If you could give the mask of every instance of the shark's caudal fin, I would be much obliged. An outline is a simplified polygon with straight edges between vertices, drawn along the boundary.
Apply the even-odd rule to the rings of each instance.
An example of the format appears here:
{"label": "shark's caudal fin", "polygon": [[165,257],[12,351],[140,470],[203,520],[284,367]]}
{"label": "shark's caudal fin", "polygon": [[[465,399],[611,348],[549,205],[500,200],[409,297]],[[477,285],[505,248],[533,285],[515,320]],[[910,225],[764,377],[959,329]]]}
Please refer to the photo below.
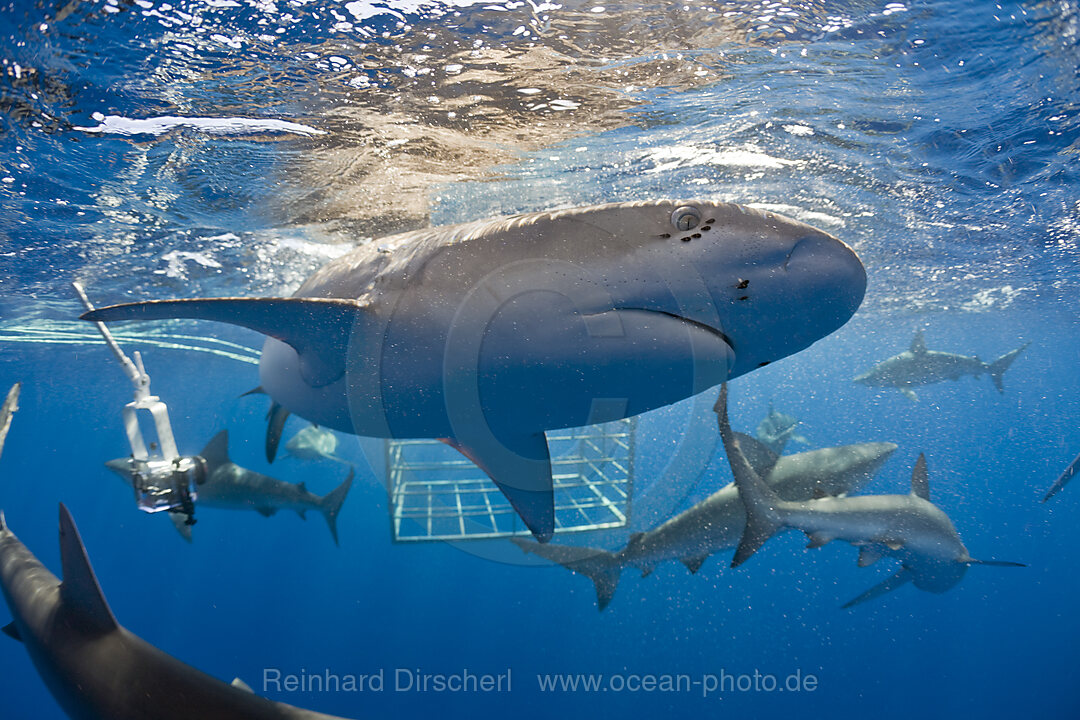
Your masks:
{"label": "shark's caudal fin", "polygon": [[874,586],[862,594],[841,606],[846,609],[879,597],[892,591],[912,580],[911,574],[906,568],[901,568],[900,570],[882,582]]}
{"label": "shark's caudal fin", "polygon": [[289,411],[277,403],[273,402],[267,414],[267,418],[268,422],[267,427],[265,445],[265,451],[267,460],[272,463],[275,459],[287,419],[291,415]]}
{"label": "shark's caudal fin", "polygon": [[1057,480],[1044,497],[1041,502],[1046,502],[1065,487],[1080,470],[1080,454],[1078,454]]}
{"label": "shark's caudal fin", "polygon": [[1006,370],[1010,367],[1012,363],[1031,343],[1029,342],[1010,352],[1003,355],[994,361],[989,366],[989,373],[994,385],[1000,393],[1004,393],[1003,376]]}
{"label": "shark's caudal fin", "polygon": [[753,469],[741,450],[739,442],[730,426],[727,410],[727,383],[721,386],[720,394],[714,406],[724,446],[740,497],[746,510],[747,520],[743,535],[730,566],[736,567],[744,562],[751,556],[773,535],[784,525],[777,509],[783,501],[764,482]]}
{"label": "shark's caudal fin", "polygon": [[601,549],[551,544],[542,544],[522,538],[514,538],[510,539],[525,552],[532,553],[558,564],[572,571],[586,576],[594,582],[597,598],[598,610],[603,611],[612,600],[623,567],[618,562],[615,554]]}
{"label": "shark's caudal fin", "polygon": [[77,609],[80,613],[80,617],[92,627],[102,632],[107,632],[116,628],[118,624],[105,599],[89,561],[85,549],[69,511],[61,502],[59,514],[59,532],[62,570],[61,597],[65,605]]}
{"label": "shark's caudal fin", "polygon": [[506,446],[493,439],[483,447],[465,445],[458,440],[442,438],[443,442],[455,448],[485,472],[496,484],[537,540],[542,543],[549,541],[554,533],[554,501],[550,457],[547,441],[543,433],[513,438],[512,446]]}
{"label": "shark's caudal fin", "polygon": [[0,454],[2,454],[4,444],[12,419],[14,413],[18,408],[18,400],[21,390],[21,383],[16,382],[9,390],[2,406],[0,406]]}
{"label": "shark's caudal fin", "polygon": [[295,348],[300,360],[300,371],[305,381],[314,388],[328,385],[343,376],[346,351],[352,328],[364,312],[364,305],[354,300],[327,298],[210,298],[152,301],[117,305],[95,309],[80,316],[83,320],[107,322],[122,320],[152,320],[182,318],[211,320],[247,327],[286,343]]}
{"label": "shark's caudal fin", "polygon": [[213,437],[202,450],[200,455],[206,462],[208,475],[212,474],[215,469],[230,462],[228,454],[228,430],[222,430]]}
{"label": "shark's caudal fin", "polygon": [[339,541],[336,522],[340,510],[353,482],[355,473],[354,469],[350,467],[349,475],[343,483],[322,498],[321,505],[321,510],[327,522],[335,544],[339,546]]}

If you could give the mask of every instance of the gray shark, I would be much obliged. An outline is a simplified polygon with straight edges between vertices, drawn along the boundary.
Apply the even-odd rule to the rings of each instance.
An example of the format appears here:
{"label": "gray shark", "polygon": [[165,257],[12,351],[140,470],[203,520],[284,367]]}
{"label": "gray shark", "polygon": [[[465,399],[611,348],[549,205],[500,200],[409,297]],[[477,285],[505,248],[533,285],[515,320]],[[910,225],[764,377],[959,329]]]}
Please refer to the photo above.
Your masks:
{"label": "gray shark", "polygon": [[[235,510],[253,510],[267,517],[271,516],[280,510],[294,510],[304,519],[308,510],[318,511],[325,517],[334,541],[338,545],[336,519],[354,478],[354,472],[350,467],[350,473],[343,483],[325,496],[318,496],[307,490],[303,482],[296,484],[286,482],[246,469],[233,463],[228,456],[228,430],[223,430],[213,437],[200,454],[206,464],[206,480],[197,486],[197,507],[212,507]],[[132,459],[128,457],[106,461],[106,466],[122,477],[128,484],[132,484],[134,468]],[[169,513],[179,531],[187,540],[191,541],[191,525],[185,523],[181,516]]]}
{"label": "gray shark", "polygon": [[[10,530],[0,509],[0,588],[14,619],[2,632],[24,644],[37,671],[66,714],[75,720],[189,720],[193,718],[241,720],[344,720],[255,696],[239,679],[229,685],[173,658],[119,625],[105,599],[71,515],[62,503],[59,516],[62,581],[52,574]],[[0,409],[0,428],[8,428],[16,403],[7,401]],[[17,397],[18,384],[7,397]],[[0,452],[5,436],[0,432]]]}
{"label": "gray shark", "polygon": [[1064,488],[1080,470],[1080,454],[1078,454],[1062,473],[1041,501],[1046,502]]}
{"label": "gray shark", "polygon": [[296,433],[286,444],[286,449],[290,455],[299,459],[314,460],[326,459],[345,464],[349,462],[333,454],[338,447],[338,438],[333,432],[310,424]]}
{"label": "gray shark", "polygon": [[260,698],[236,680],[231,686],[186,664],[156,648],[118,624],[101,591],[70,513],[60,504],[60,540],[63,581],[52,575],[9,529],[0,510],[0,585],[14,620],[2,630],[24,644],[39,674],[68,717],[79,720],[188,720],[194,718],[242,720],[335,720],[331,716]]}
{"label": "gray shark", "polygon": [[[633,534],[622,551],[612,552],[601,549],[550,544],[543,545],[520,538],[511,538],[520,547],[592,579],[596,587],[598,608],[602,610],[610,603],[622,570],[633,566],[648,576],[661,561],[679,560],[694,574],[709,556],[721,550],[735,547],[743,533],[746,515],[734,484],[729,484],[705,499],[648,532]],[[753,450],[748,454],[757,473],[781,496],[789,500],[802,500],[828,495],[840,495],[856,491],[869,481],[898,446],[888,442],[865,443],[828,448],[779,457],[763,444],[748,436],[738,433],[742,446]]]}
{"label": "gray shark", "polygon": [[323,427],[375,437],[444,439],[491,476],[537,539],[547,541],[555,530],[551,469],[545,431],[611,421],[668,405],[803,349],[843,325],[861,304],[866,284],[865,268],[851,248],[825,232],[776,214],[725,203],[646,201],[542,212],[400,234],[362,245],[318,270],[289,298],[228,298],[155,301],[100,308],[81,317],[95,321],[183,318],[206,319],[241,325],[268,335],[260,362],[260,385],[276,404]]}
{"label": "gray shark", "polygon": [[880,596],[910,582],[923,591],[942,593],[957,585],[971,564],[1023,567],[1020,563],[972,558],[947,515],[930,501],[926,459],[921,453],[912,473],[912,492],[907,495],[879,495],[848,497],[830,497],[801,501],[785,501],[759,477],[742,451],[740,439],[731,430],[727,414],[727,384],[722,386],[715,408],[723,443],[748,519],[731,565],[736,568],[755,553],[767,540],[784,527],[796,528],[807,534],[810,548],[820,547],[834,540],[844,540],[860,548],[858,563],[862,568],[887,555],[900,560],[901,568],[886,580],[844,605],[849,607]]}
{"label": "gray shark", "polygon": [[768,415],[759,423],[755,431],[755,438],[775,453],[781,454],[789,440],[805,445],[810,443],[803,435],[795,433],[801,423],[793,416],[777,411],[770,402]]}
{"label": "gray shark", "polygon": [[985,373],[990,375],[992,381],[999,393],[1004,393],[1003,374],[1022,351],[1027,348],[1030,342],[1001,356],[991,363],[985,363],[977,357],[938,351],[927,350],[921,328],[916,333],[909,349],[876,365],[866,372],[855,377],[853,381],[864,385],[894,387],[912,401],[917,401],[917,396],[912,387],[930,384],[948,380],[956,380],[966,375],[978,377]]}

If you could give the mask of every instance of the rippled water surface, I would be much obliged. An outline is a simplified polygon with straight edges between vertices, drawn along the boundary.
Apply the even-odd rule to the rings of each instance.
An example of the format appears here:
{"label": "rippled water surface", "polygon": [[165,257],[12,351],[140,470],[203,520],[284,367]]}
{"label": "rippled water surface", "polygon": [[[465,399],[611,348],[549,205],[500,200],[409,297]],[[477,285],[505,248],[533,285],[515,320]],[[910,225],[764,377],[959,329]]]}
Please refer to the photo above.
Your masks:
{"label": "rippled water surface", "polygon": [[[390,715],[572,717],[694,712],[717,716],[945,717],[949,715],[1076,717],[1080,707],[1075,661],[1079,487],[1042,506],[1038,500],[1080,447],[1080,341],[1080,7],[1072,0],[997,3],[972,0],[800,2],[487,2],[468,0],[115,0],[30,3],[0,0],[0,381],[27,383],[0,472],[0,501],[12,526],[46,563],[56,567],[55,502],[71,505],[118,617],[137,634],[221,678],[240,675],[262,695],[351,718]],[[869,492],[901,491],[919,451],[929,458],[934,499],[950,514],[973,554],[1025,561],[1029,569],[973,568],[959,587],[940,597],[907,587],[872,605],[842,611],[838,605],[884,577],[882,568],[859,570],[850,547],[804,551],[793,532],[739,571],[721,554],[693,576],[672,562],[640,581],[628,570],[611,607],[597,614],[589,581],[559,569],[537,570],[444,545],[402,547],[388,540],[386,494],[355,441],[343,439],[340,452],[363,470],[342,516],[342,547],[334,548],[316,522],[208,514],[191,546],[133,509],[126,491],[100,464],[125,453],[118,412],[131,390],[78,316],[77,279],[99,303],[154,298],[291,293],[317,266],[390,232],[535,210],[660,197],[724,200],[776,211],[825,229],[856,248],[870,275],[866,301],[850,324],[812,349],[734,384],[736,424],[751,430],[773,402],[799,417],[814,447],[885,438],[902,446]],[[147,353],[157,392],[171,404],[178,437],[194,451],[217,429],[230,426],[237,462],[270,473],[261,455],[264,403],[235,397],[257,383],[251,332],[190,323],[130,329],[125,341]],[[985,376],[920,389],[920,402],[850,383],[855,374],[908,346],[917,327],[934,348],[990,359],[1030,341],[998,395]],[[433,672],[514,672],[509,693],[276,693],[261,686],[266,667],[359,673],[404,667]],[[719,673],[813,673],[820,682],[813,693],[541,692],[537,673]],[[19,718],[59,716],[21,647],[0,646],[0,687]],[[643,422],[640,469],[658,466],[687,431],[682,409]],[[704,477],[674,489],[670,515],[731,479],[719,452]],[[647,502],[627,529],[574,541],[614,548],[662,519]],[[306,467],[293,458],[271,473],[331,489],[341,466]]]}

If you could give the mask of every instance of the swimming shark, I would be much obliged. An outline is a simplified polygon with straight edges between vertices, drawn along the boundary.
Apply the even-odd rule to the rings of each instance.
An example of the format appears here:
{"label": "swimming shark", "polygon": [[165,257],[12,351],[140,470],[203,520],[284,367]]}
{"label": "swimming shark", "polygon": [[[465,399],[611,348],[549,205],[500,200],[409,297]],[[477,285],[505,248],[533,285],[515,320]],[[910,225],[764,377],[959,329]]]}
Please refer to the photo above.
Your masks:
{"label": "swimming shark", "polygon": [[81,317],[94,321],[179,318],[209,319],[244,326],[268,335],[260,361],[260,385],[276,404],[323,427],[374,437],[441,439],[462,452],[492,478],[539,541],[549,540],[555,527],[550,458],[544,431],[607,422],[668,405],[801,350],[843,325],[862,303],[867,273],[854,251],[832,235],[780,215],[727,203],[646,201],[541,212],[399,234],[362,245],[316,271],[290,298],[223,298],[149,301],[100,308]]}
{"label": "swimming shark", "polygon": [[774,534],[785,527],[797,528],[807,534],[810,548],[820,547],[834,540],[844,540],[859,548],[858,565],[863,568],[886,556],[897,558],[902,565],[896,573],[843,606],[847,608],[880,596],[910,582],[922,590],[941,594],[955,586],[971,564],[1024,567],[1022,563],[972,558],[947,515],[930,500],[927,464],[921,453],[912,472],[912,489],[909,495],[878,495],[847,497],[825,497],[802,501],[785,501],[756,474],[741,448],[741,440],[731,431],[727,413],[727,384],[721,388],[715,407],[723,443],[747,518],[743,534],[731,563],[731,567],[738,567],[750,557]]}
{"label": "swimming shark", "polygon": [[1001,356],[991,363],[985,363],[977,357],[938,351],[927,350],[921,329],[916,332],[909,349],[874,366],[870,370],[855,377],[853,381],[864,385],[896,387],[904,396],[913,401],[919,400],[912,387],[930,384],[948,380],[957,380],[966,374],[978,377],[987,372],[999,392],[1004,393],[1003,374],[1022,351],[1027,348],[1030,342]]}
{"label": "swimming shark", "polygon": [[770,402],[768,414],[758,425],[755,431],[755,437],[773,452],[778,454],[782,453],[789,440],[805,445],[810,443],[804,436],[795,432],[801,423],[793,416],[777,411]]}
{"label": "swimming shark", "polygon": [[[280,510],[293,510],[305,519],[307,510],[317,510],[325,517],[335,544],[339,544],[336,521],[342,505],[354,479],[353,469],[343,483],[323,497],[309,492],[303,482],[296,484],[285,482],[247,469],[233,463],[228,456],[228,430],[223,430],[212,438],[200,454],[206,464],[206,476],[204,481],[197,485],[197,506],[236,510],[253,510],[269,518]],[[106,466],[119,475],[129,484],[133,483],[134,463],[130,457],[106,461]],[[183,516],[169,513],[177,529],[186,540],[191,540],[191,525],[185,522]]]}
{"label": "swimming shark", "polygon": [[290,455],[299,459],[310,460],[328,459],[345,464],[349,462],[333,454],[338,446],[338,437],[332,432],[314,425],[310,425],[297,432],[286,444],[286,449]]}
{"label": "swimming shark", "polygon": [[[638,568],[647,577],[660,562],[679,559],[693,574],[697,572],[708,557],[716,552],[736,546],[743,533],[746,515],[734,484],[730,483],[697,504],[647,532],[633,534],[624,548],[617,552],[594,548],[537,543],[521,538],[511,538],[522,550],[536,554],[592,579],[596,588],[598,609],[602,611],[611,601],[621,572],[628,567]],[[790,500],[802,500],[828,495],[840,495],[856,491],[869,481],[897,447],[893,442],[874,442],[827,448],[779,457],[766,446],[749,436],[737,432],[743,446],[753,450],[749,455],[756,472],[781,496]]]}
{"label": "swimming shark", "polygon": [[[244,720],[345,720],[258,697],[237,678],[231,686],[176,659],[120,626],[105,599],[69,510],[61,503],[58,518],[63,581],[53,575],[7,526],[4,514],[0,509],[0,588],[14,620],[1,629],[6,635],[22,642],[40,676],[65,713],[75,720],[189,720],[193,718]],[[0,409],[0,429],[9,426],[16,403],[7,401]],[[5,436],[0,432],[0,452]]]}

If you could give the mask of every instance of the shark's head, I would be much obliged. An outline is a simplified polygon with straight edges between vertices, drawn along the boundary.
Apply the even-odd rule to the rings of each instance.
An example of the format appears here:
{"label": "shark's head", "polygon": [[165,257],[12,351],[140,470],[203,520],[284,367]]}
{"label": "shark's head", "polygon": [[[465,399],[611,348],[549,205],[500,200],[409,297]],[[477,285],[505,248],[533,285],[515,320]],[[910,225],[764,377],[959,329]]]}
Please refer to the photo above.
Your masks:
{"label": "shark's head", "polygon": [[134,463],[131,457],[125,457],[109,460],[104,463],[107,468],[112,471],[121,478],[129,485],[133,483],[134,469]]}
{"label": "shark's head", "polygon": [[689,201],[664,201],[603,206],[584,209],[568,216],[592,230],[572,234],[589,243],[590,255],[606,263],[606,283],[617,305],[671,314],[713,330],[730,344],[735,355],[730,377],[740,375],[803,349],[842,326],[859,307],[866,289],[866,270],[853,250],[832,235],[793,219],[729,203]]}

